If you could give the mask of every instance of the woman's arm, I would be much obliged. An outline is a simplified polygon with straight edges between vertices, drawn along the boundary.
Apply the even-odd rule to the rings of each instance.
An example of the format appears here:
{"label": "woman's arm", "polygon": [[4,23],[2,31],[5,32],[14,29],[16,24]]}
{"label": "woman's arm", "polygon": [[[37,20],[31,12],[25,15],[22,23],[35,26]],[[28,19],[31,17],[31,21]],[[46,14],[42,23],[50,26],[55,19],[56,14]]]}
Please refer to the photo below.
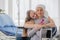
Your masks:
{"label": "woman's arm", "polygon": [[41,26],[50,27],[54,27],[55,25],[54,20],[53,22],[53,18],[52,20],[49,16],[48,19],[49,23],[43,25]]}
{"label": "woman's arm", "polygon": [[33,28],[33,29],[28,32],[27,35],[29,37],[33,37],[31,36],[35,35],[38,30],[37,30]]}
{"label": "woman's arm", "polygon": [[29,37],[33,37],[31,36],[36,35],[36,33],[40,28],[41,30],[41,25],[37,25],[39,26],[36,26],[31,30],[27,33],[28,38]]}
{"label": "woman's arm", "polygon": [[27,28],[35,28],[36,26],[36,29],[42,28],[42,25],[38,24],[29,23],[25,23],[24,27]]}
{"label": "woman's arm", "polygon": [[[40,28],[42,26],[38,24],[34,24],[34,22],[32,21],[28,21],[30,22],[26,22],[24,26],[26,28],[32,28],[32,30],[30,30],[27,34],[28,38],[29,37],[33,36]],[[26,33],[23,34],[26,36]],[[24,31],[25,31],[25,30],[24,29]]]}
{"label": "woman's arm", "polygon": [[25,23],[24,27],[27,28],[33,28],[34,26],[34,24],[31,24]]}
{"label": "woman's arm", "polygon": [[[35,35],[36,32],[41,28],[41,25],[38,25],[36,24],[36,26],[33,27],[30,27],[28,26],[28,28],[32,28],[33,29],[26,33],[26,32],[24,32],[24,37],[26,37],[26,34],[27,34],[28,37],[32,37],[33,35]],[[31,24],[30,24],[31,25]],[[25,30],[24,31],[25,31]]]}
{"label": "woman's arm", "polygon": [[34,21],[30,20],[32,21],[25,22],[24,27],[27,28],[33,28],[34,26]]}
{"label": "woman's arm", "polygon": [[32,28],[40,26],[41,25],[35,24],[33,20],[26,22],[24,26],[26,28]]}
{"label": "woman's arm", "polygon": [[28,21],[27,23],[26,21],[24,25],[25,29],[23,29],[23,35],[21,36],[26,37],[27,37],[27,33],[28,35],[27,30],[26,28],[32,28],[34,26],[29,26],[34,24],[33,21]]}

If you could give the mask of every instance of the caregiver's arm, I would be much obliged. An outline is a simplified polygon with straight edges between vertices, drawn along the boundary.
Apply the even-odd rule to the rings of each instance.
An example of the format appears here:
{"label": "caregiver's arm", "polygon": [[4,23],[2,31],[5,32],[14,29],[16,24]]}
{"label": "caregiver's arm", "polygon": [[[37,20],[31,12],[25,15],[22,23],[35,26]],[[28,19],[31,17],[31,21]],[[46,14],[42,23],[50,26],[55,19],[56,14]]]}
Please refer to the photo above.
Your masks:
{"label": "caregiver's arm", "polygon": [[36,24],[34,24],[34,21],[28,21],[30,22],[26,22],[24,26],[26,28],[34,28],[36,25],[36,27],[40,25]]}
{"label": "caregiver's arm", "polygon": [[27,22],[25,24],[25,28],[32,28],[32,30],[30,30],[27,34],[28,37],[32,37],[40,28],[41,25],[37,24],[33,24],[35,23],[32,21]]}
{"label": "caregiver's arm", "polygon": [[34,26],[34,24],[26,23],[25,23],[24,27],[27,28],[33,28]]}
{"label": "caregiver's arm", "polygon": [[48,27],[54,27],[55,25],[54,20],[53,22],[53,18],[52,20],[49,16],[48,19],[49,23],[45,24],[45,28],[46,27],[50,26]]}
{"label": "caregiver's arm", "polygon": [[[32,30],[30,30],[27,34],[28,37],[32,37],[34,34],[35,36],[35,34],[41,27],[41,25],[37,24],[32,24],[28,23],[30,24],[26,23],[28,24],[24,27],[27,28],[32,28]],[[27,25],[28,25],[28,26],[27,27]],[[34,27],[34,25],[35,25],[35,26]]]}
{"label": "caregiver's arm", "polygon": [[36,34],[37,30],[34,28],[28,32],[27,35],[29,37],[31,37]]}
{"label": "caregiver's arm", "polygon": [[28,37],[33,37],[31,36],[36,35],[36,33],[40,28],[41,30],[41,25],[37,25],[39,26],[36,26],[31,30],[28,32]]}

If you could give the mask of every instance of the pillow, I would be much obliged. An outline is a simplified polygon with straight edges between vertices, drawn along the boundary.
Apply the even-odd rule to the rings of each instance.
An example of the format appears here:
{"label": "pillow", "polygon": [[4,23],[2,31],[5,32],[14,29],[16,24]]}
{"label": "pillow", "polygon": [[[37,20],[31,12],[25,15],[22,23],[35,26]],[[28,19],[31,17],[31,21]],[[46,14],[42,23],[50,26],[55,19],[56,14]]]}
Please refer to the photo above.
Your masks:
{"label": "pillow", "polygon": [[11,17],[6,14],[0,14],[0,26],[4,27],[6,25],[10,26],[8,25],[14,25],[14,24],[11,18],[9,18]]}
{"label": "pillow", "polygon": [[17,26],[11,25],[4,25],[4,27],[15,27]]}

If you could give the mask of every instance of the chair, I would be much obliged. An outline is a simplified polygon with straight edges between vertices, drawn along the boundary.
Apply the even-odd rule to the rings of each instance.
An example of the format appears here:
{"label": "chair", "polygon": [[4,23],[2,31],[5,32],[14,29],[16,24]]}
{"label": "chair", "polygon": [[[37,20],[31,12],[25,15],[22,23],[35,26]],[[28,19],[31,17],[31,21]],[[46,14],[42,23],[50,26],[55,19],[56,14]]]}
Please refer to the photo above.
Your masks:
{"label": "chair", "polygon": [[[55,33],[57,32],[57,29],[55,28],[55,30],[54,31],[52,31],[52,28],[42,28],[41,31],[42,32],[42,30],[46,30],[46,31],[49,30],[51,34],[49,38],[47,38],[48,39],[50,38],[52,40],[52,38],[55,38],[55,36],[56,34]],[[46,35],[45,38],[46,38]],[[42,34],[42,33],[41,34]],[[42,36],[42,35],[41,35]]]}

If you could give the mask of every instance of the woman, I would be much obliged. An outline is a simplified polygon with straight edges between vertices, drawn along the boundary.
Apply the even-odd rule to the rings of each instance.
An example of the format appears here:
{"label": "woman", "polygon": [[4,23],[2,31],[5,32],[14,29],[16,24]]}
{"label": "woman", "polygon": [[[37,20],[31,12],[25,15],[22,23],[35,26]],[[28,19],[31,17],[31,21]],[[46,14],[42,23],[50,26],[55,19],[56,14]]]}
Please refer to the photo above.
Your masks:
{"label": "woman", "polygon": [[[28,10],[27,12],[27,16],[25,22],[25,26],[28,25],[26,26],[30,26],[32,27],[27,27],[28,28],[34,28],[34,27],[30,25],[28,24],[32,24],[33,26],[34,22],[34,19],[38,18],[37,17],[36,13],[32,10]],[[27,29],[24,29],[23,34],[24,37],[27,37]],[[25,28],[26,28],[26,27],[25,27]]]}
{"label": "woman", "polygon": [[[35,21],[38,21],[34,23],[39,23],[39,19],[40,21],[43,17],[45,21],[45,23],[43,24],[45,28],[52,28],[52,33],[53,35],[52,35],[53,37],[56,33],[57,29],[53,20],[54,19],[51,19],[48,15],[47,17],[43,15],[46,13],[44,13],[45,11],[45,6],[43,5],[38,5],[36,9],[36,14],[38,15],[38,19]],[[49,39],[51,37],[51,33],[48,29],[46,37],[47,36]],[[55,33],[53,33],[54,32],[55,30]]]}
{"label": "woman", "polygon": [[[54,21],[48,16],[46,17],[44,16],[45,8],[43,5],[38,5],[36,8],[36,13],[38,17],[35,19],[34,18],[34,23],[28,23],[26,22],[25,24],[25,28],[32,28],[29,32],[29,34],[31,38],[31,40],[40,40],[41,39],[40,30],[40,29],[44,27],[45,28],[50,28],[54,29],[54,30],[51,30],[54,31],[55,30],[56,26],[55,25]],[[42,25],[40,22],[43,17],[44,21]],[[56,30],[55,33],[54,35],[52,35],[53,37],[56,33]],[[51,36],[47,34],[48,36],[47,37]],[[30,22],[32,22],[31,20]],[[49,31],[48,32],[49,34]],[[52,32],[52,33],[53,33],[54,32]]]}

